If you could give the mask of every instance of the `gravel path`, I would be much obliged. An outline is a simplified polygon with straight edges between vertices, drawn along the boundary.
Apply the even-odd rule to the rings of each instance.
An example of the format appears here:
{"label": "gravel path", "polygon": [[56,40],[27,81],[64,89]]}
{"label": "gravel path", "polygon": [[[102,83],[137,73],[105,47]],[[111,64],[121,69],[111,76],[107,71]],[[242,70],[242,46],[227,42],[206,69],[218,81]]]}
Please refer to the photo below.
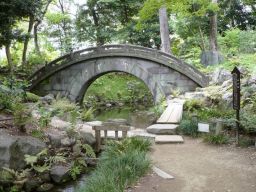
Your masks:
{"label": "gravel path", "polygon": [[142,178],[135,188],[127,190],[133,192],[213,192],[256,192],[256,148],[237,148],[233,146],[213,146],[203,143],[201,139],[193,139],[186,137],[184,144],[154,145],[151,157],[155,165],[176,178],[173,180],[165,180],[152,173]]}

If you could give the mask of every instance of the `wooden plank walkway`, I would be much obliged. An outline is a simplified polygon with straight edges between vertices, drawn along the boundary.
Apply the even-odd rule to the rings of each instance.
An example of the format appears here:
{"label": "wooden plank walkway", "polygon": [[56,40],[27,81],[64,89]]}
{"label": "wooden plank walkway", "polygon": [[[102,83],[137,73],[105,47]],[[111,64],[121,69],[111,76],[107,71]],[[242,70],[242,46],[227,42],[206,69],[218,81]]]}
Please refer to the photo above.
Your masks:
{"label": "wooden plank walkway", "polygon": [[168,105],[166,109],[157,121],[157,123],[172,123],[177,124],[181,121],[182,117],[183,109],[183,105],[185,101],[186,100],[176,99],[174,100],[172,100],[168,101]]}

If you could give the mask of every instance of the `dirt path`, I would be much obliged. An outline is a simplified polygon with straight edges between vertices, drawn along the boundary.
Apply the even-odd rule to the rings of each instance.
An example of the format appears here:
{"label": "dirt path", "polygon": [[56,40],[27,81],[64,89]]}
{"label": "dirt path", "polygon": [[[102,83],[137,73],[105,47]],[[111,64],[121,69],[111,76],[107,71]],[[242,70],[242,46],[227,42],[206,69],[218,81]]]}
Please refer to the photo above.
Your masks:
{"label": "dirt path", "polygon": [[155,166],[174,176],[175,180],[165,180],[154,174],[150,174],[140,180],[138,186],[128,191],[135,192],[212,192],[256,192],[256,148],[245,149],[237,148],[233,146],[228,146],[218,147],[205,144],[199,139],[193,139],[185,137],[185,144],[155,145],[151,155]]}

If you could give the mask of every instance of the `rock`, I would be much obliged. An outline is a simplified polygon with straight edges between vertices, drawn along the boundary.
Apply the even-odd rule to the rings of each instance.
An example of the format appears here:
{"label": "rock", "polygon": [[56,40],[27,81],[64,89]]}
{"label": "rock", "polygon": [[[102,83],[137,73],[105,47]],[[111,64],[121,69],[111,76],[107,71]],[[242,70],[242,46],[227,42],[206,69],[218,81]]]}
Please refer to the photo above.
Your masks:
{"label": "rock", "polygon": [[155,139],[155,143],[160,144],[176,143],[183,143],[184,141],[182,137],[183,136],[177,135],[162,135],[160,136],[156,136]]}
{"label": "rock", "polygon": [[55,147],[60,147],[61,145],[61,140],[66,138],[68,137],[66,132],[65,131],[55,130],[57,129],[53,129],[51,130],[50,130],[46,133],[49,139],[52,146]]}
{"label": "rock", "polygon": [[41,115],[39,111],[37,110],[33,110],[31,113],[32,118],[38,120],[41,118]]}
{"label": "rock", "polygon": [[65,130],[69,128],[71,125],[71,123],[69,122],[64,121],[55,116],[51,119],[50,126],[61,130]]}
{"label": "rock", "polygon": [[45,183],[41,185],[36,189],[38,190],[36,191],[41,192],[50,191],[54,186],[54,185],[50,183]]}
{"label": "rock", "polygon": [[221,86],[222,87],[227,87],[232,86],[232,81],[233,83],[232,79],[230,79],[225,81],[224,81]]}
{"label": "rock", "polygon": [[200,62],[204,65],[206,66],[210,65],[214,65],[222,63],[224,60],[224,58],[219,52],[215,51],[203,51],[201,54],[200,58]]}
{"label": "rock", "polygon": [[25,183],[24,185],[25,189],[26,192],[34,192],[36,188],[37,189],[43,182],[39,177],[30,177]]}
{"label": "rock", "polygon": [[212,79],[211,83],[214,84],[220,85],[225,81],[230,80],[228,79],[232,79],[232,77],[231,72],[228,71],[224,69],[220,68],[217,69],[213,72]]}
{"label": "rock", "polygon": [[41,97],[41,101],[47,103],[47,104],[51,104],[54,99],[54,95],[50,94],[47,95],[43,97]]}
{"label": "rock", "polygon": [[226,102],[228,106],[231,106],[232,102],[232,100],[233,94],[229,92],[225,93],[222,97],[222,99]]}
{"label": "rock", "polygon": [[186,99],[202,99],[206,97],[206,93],[204,92],[186,92],[184,96]]}
{"label": "rock", "polygon": [[86,158],[85,160],[87,165],[92,166],[96,166],[99,160],[98,158]]}
{"label": "rock", "polygon": [[42,151],[47,146],[41,140],[28,136],[12,136],[6,133],[1,133],[0,138],[0,167],[5,167],[10,168],[15,170],[19,170],[25,168],[26,164],[24,160],[24,155],[26,154],[31,155],[35,155]]}
{"label": "rock", "polygon": [[150,126],[146,129],[148,133],[157,134],[157,135],[160,134],[167,134],[167,135],[171,134],[175,134],[176,132],[176,128],[177,130],[178,125],[174,124],[154,124]]}
{"label": "rock", "polygon": [[70,138],[66,137],[67,138],[61,139],[61,146],[66,147],[70,147],[75,144],[76,140],[74,138]]}
{"label": "rock", "polygon": [[107,103],[106,106],[107,107],[111,107],[113,105],[111,103]]}
{"label": "rock", "polygon": [[64,165],[57,165],[53,166],[50,170],[50,175],[52,179],[55,183],[60,183],[68,181],[70,178],[69,171],[71,167],[70,165],[62,166]]}
{"label": "rock", "polygon": [[256,75],[252,75],[248,80],[248,85],[255,85],[256,83]]}
{"label": "rock", "polygon": [[78,133],[81,132],[87,132],[94,133],[94,132],[91,125],[89,125],[85,123],[81,123],[76,125],[76,130]]}
{"label": "rock", "polygon": [[85,132],[81,131],[82,132],[79,132],[80,139],[85,143],[90,145],[94,145],[96,141],[96,140],[93,134],[89,132]]}

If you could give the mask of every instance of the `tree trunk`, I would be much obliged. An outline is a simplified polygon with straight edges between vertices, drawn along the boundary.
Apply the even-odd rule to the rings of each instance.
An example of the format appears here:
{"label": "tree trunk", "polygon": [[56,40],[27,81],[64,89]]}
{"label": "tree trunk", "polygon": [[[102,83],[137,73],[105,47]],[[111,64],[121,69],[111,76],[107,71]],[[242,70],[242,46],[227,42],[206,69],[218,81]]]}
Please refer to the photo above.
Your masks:
{"label": "tree trunk", "polygon": [[24,66],[27,62],[27,53],[28,45],[32,29],[33,29],[34,20],[34,16],[31,15],[29,18],[29,23],[28,32],[24,42],[24,45],[22,57],[22,66]]}
{"label": "tree trunk", "polygon": [[159,18],[160,26],[161,42],[161,49],[162,51],[167,53],[171,53],[171,44],[169,34],[170,34],[169,32],[168,19],[166,6],[165,8],[164,6],[159,9]]}
{"label": "tree trunk", "polygon": [[37,54],[41,55],[40,46],[39,47],[38,36],[38,27],[41,23],[41,21],[37,21],[35,25],[34,26],[34,41],[35,49]]}
{"label": "tree trunk", "polygon": [[13,74],[13,65],[10,49],[10,44],[9,44],[5,46],[5,50],[8,64],[10,74]]}
{"label": "tree trunk", "polygon": [[[215,12],[210,18],[210,34],[209,38],[210,44],[210,50],[213,51],[218,51],[217,38],[217,15]],[[217,3],[217,0],[212,0],[212,3]]]}

